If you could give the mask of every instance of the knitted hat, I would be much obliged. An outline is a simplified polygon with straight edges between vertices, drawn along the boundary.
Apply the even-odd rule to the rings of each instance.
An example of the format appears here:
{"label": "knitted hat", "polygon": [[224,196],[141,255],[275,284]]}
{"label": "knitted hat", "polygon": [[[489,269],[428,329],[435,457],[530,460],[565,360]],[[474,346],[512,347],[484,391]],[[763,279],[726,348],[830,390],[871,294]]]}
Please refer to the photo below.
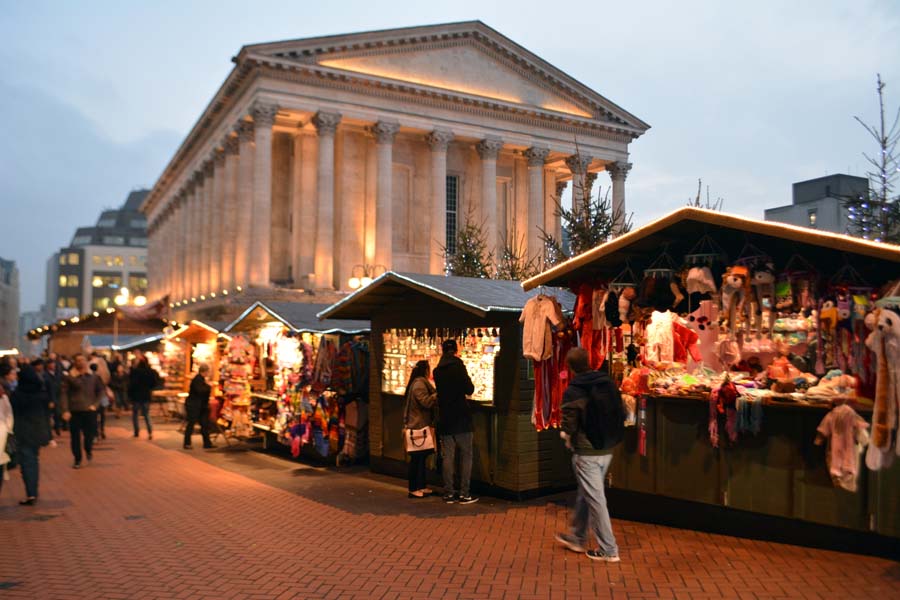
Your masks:
{"label": "knitted hat", "polygon": [[709,267],[704,266],[702,267],[693,267],[689,269],[685,282],[685,287],[689,293],[715,293],[717,288],[711,271]]}

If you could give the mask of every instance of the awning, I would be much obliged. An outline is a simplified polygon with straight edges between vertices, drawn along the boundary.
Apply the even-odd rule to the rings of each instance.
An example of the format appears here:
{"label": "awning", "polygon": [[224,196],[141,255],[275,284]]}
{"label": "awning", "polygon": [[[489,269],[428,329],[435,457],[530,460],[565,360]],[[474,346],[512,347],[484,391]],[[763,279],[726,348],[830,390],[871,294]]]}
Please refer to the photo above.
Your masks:
{"label": "awning", "polygon": [[265,302],[258,301],[245,310],[237,319],[225,327],[223,331],[228,332],[240,332],[251,331],[259,327],[263,323],[276,321],[281,323],[296,333],[308,332],[315,333],[333,333],[356,334],[370,332],[370,324],[368,320],[348,320],[332,319],[320,320],[317,315],[329,306],[324,304],[273,302]]}
{"label": "awning", "polygon": [[[492,312],[521,312],[528,300],[538,292],[524,292],[519,282],[514,281],[406,273],[397,273],[389,271],[376,278],[372,283],[319,313],[320,318],[344,318],[355,319],[370,318],[373,313],[386,305],[397,306],[421,302],[423,298],[432,299],[478,316],[483,317]],[[564,310],[572,310],[575,298],[570,292],[563,290],[552,290]]]}
{"label": "awning", "polygon": [[646,225],[570,259],[522,283],[523,289],[528,290],[544,285],[568,286],[576,282],[588,282],[617,276],[627,259],[635,271],[647,267],[665,248],[673,256],[681,256],[690,252],[699,239],[708,234],[724,251],[730,260],[736,259],[748,244],[758,247],[774,260],[777,268],[783,267],[796,254],[817,265],[832,265],[835,272],[845,264],[850,264],[861,276],[875,286],[900,276],[900,246],[869,241],[854,237],[774,222],[756,220],[694,207],[684,207]]}

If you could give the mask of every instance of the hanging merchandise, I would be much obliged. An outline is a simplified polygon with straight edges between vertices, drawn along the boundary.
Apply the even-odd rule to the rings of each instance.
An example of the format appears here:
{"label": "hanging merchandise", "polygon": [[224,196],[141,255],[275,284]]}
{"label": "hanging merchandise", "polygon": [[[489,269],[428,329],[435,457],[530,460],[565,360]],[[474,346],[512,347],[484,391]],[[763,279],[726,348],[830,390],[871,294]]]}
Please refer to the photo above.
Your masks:
{"label": "hanging merchandise", "polygon": [[815,443],[820,446],[827,440],[828,444],[826,459],[830,475],[835,486],[851,492],[857,492],[857,479],[859,472],[860,455],[869,441],[868,424],[848,405],[838,405],[827,414],[818,426]]}
{"label": "hanging merchandise", "polygon": [[900,446],[896,439],[900,414],[900,304],[884,306],[876,309],[873,320],[873,329],[865,343],[877,356],[876,382],[870,444],[866,456],[866,464],[872,471],[888,467],[893,463],[895,453],[900,454]]}
{"label": "hanging merchandise", "polygon": [[[542,360],[533,360],[533,366],[535,382],[534,399],[534,407],[531,420],[535,428],[539,431],[553,427],[559,427],[561,423],[561,409],[562,395],[568,384],[568,372],[565,362],[566,353],[577,343],[575,330],[566,323],[559,302],[552,296],[539,295],[527,301],[519,321],[525,323],[523,330],[523,349],[529,328],[531,339],[540,338],[549,341],[550,350]],[[593,302],[593,292],[583,291],[580,311],[582,315],[580,321],[588,335],[584,337],[591,345],[595,334],[599,336],[604,332],[594,332],[592,322],[588,322],[586,303],[589,296]],[[538,323],[532,322],[536,315],[543,315]],[[538,325],[544,326],[544,332],[539,331]],[[531,352],[532,357],[537,353]]]}

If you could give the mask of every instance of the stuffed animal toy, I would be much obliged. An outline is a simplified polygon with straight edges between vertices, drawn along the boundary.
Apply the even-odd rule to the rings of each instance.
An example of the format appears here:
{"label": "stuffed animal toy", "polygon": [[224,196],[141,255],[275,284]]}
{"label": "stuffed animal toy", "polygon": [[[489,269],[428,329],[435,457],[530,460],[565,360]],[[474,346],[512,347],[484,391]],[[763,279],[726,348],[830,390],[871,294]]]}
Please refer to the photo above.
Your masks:
{"label": "stuffed animal toy", "polygon": [[749,272],[747,268],[743,266],[731,266],[723,276],[722,291],[722,304],[723,310],[727,315],[727,322],[730,333],[733,335],[737,332],[737,315],[743,312],[744,305],[749,294]]}
{"label": "stuffed animal toy", "polygon": [[[900,306],[878,308],[876,312],[874,331],[866,338],[866,345],[877,355],[876,387],[872,419],[871,440],[866,457],[866,464],[872,471],[890,466],[893,461],[893,455],[891,451],[892,435],[897,428],[900,415]],[[896,445],[895,452],[900,453],[900,445]]]}
{"label": "stuffed animal toy", "polygon": [[619,318],[621,322],[630,322],[629,315],[632,303],[637,296],[636,290],[632,287],[628,286],[621,291],[618,301],[618,306]]}
{"label": "stuffed animal toy", "polygon": [[756,267],[752,272],[751,283],[754,294],[756,304],[755,319],[755,327],[759,333],[762,329],[762,312],[768,298],[769,313],[768,328],[770,336],[773,330],[776,314],[775,305],[776,301],[775,288],[775,281],[774,266],[770,263],[765,263]]}

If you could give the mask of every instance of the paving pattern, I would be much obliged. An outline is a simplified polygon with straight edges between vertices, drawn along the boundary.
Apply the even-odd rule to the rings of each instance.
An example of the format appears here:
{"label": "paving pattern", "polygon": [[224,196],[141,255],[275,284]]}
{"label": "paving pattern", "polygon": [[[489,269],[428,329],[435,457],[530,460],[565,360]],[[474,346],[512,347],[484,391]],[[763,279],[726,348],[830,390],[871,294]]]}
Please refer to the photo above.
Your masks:
{"label": "paving pattern", "polygon": [[[443,505],[438,498],[416,501],[406,499],[404,482],[356,474],[341,474],[262,456],[261,479],[231,466],[242,460],[222,449],[206,453],[178,451],[175,431],[158,430],[155,442],[133,439],[127,430],[109,427],[110,439],[96,449],[93,464],[73,471],[66,441],[41,452],[41,499],[36,507],[18,507],[23,491],[18,471],[0,492],[0,599],[161,599],[184,598],[237,599],[342,598],[411,600],[440,598],[597,599],[648,599],[879,598],[900,598],[900,562],[622,521],[614,521],[623,561],[616,565],[598,563],[554,545],[551,534],[565,528],[567,510],[557,497],[519,504],[487,499],[473,506]],[[267,470],[277,486],[264,481]]]}

